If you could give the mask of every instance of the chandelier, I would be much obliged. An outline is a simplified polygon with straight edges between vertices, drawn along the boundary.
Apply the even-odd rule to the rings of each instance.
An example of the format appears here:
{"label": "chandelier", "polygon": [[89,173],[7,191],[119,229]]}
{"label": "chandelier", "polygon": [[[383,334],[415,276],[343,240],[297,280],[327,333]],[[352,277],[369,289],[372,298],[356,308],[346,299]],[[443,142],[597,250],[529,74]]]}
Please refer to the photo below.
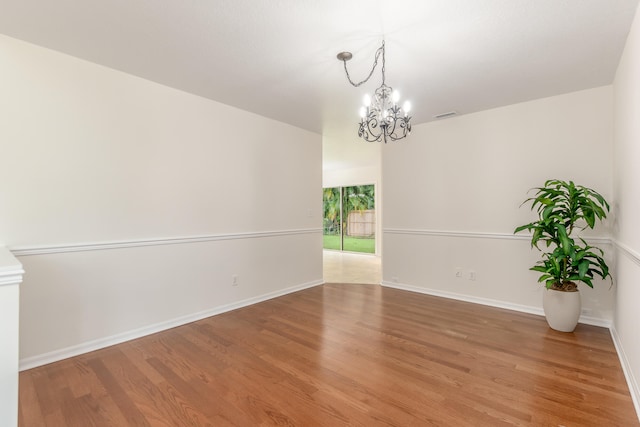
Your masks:
{"label": "chandelier", "polygon": [[336,57],[343,62],[346,75],[351,85],[358,87],[370,79],[378,63],[379,57],[382,56],[382,84],[375,91],[372,97],[367,94],[364,99],[364,105],[360,110],[361,120],[359,124],[358,136],[369,142],[373,142],[383,140],[386,144],[388,140],[394,141],[405,138],[411,131],[410,117],[408,113],[410,109],[410,103],[406,100],[401,109],[398,105],[399,93],[385,84],[385,42],[383,41],[381,47],[377,49],[373,66],[368,76],[362,81],[358,83],[353,83],[347,68],[347,62],[354,56],[349,52],[340,52]]}

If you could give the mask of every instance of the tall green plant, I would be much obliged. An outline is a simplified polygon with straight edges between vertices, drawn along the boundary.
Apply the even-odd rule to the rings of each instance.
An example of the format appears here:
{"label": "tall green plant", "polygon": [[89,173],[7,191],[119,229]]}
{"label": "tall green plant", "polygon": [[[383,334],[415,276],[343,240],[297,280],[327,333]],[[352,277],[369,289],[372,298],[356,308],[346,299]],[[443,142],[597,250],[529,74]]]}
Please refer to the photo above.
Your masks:
{"label": "tall green plant", "polygon": [[535,196],[525,200],[522,205],[531,202],[531,209],[537,212],[539,220],[517,227],[513,233],[517,233],[526,230],[532,233],[531,246],[541,250],[539,244],[544,243],[549,250],[543,253],[543,259],[530,269],[542,273],[538,282],[544,282],[547,288],[566,291],[577,291],[576,282],[583,282],[593,289],[593,281],[596,276],[605,279],[611,276],[602,250],[588,244],[581,237],[576,241],[572,235],[575,229],[594,228],[597,220],[603,221],[610,209],[609,205],[601,195],[592,189],[569,182],[553,179],[545,182],[544,186],[531,189],[536,191]]}

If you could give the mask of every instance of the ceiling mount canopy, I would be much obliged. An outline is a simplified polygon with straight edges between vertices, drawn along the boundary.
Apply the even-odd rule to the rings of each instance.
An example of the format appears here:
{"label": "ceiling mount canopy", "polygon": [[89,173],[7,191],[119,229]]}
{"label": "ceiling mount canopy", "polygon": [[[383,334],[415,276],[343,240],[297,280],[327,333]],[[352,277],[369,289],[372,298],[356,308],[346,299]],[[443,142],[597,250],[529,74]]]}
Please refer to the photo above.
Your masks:
{"label": "ceiling mount canopy", "polygon": [[388,140],[394,141],[405,138],[411,131],[410,117],[408,113],[411,105],[406,100],[402,108],[398,107],[399,93],[385,84],[385,43],[383,39],[381,47],[377,49],[373,65],[369,75],[363,80],[357,83],[353,82],[347,68],[347,62],[354,56],[349,52],[341,52],[337,54],[338,60],[343,61],[346,76],[351,85],[358,87],[370,79],[378,63],[380,56],[382,56],[382,85],[375,90],[373,97],[365,94],[364,105],[360,111],[361,120],[359,126],[358,135],[369,142],[373,142],[383,140],[386,144]]}

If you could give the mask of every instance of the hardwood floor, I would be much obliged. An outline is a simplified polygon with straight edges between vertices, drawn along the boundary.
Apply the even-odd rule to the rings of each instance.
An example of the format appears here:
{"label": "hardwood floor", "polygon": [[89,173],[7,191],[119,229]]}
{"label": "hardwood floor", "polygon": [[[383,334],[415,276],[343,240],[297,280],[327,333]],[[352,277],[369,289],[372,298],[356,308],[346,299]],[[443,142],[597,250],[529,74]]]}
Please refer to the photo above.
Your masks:
{"label": "hardwood floor", "polygon": [[498,426],[505,425],[548,426],[629,426],[640,425],[608,330],[581,324],[571,335],[550,330],[541,317],[369,285],[326,284],[102,350],[20,373],[20,426],[344,426]]}

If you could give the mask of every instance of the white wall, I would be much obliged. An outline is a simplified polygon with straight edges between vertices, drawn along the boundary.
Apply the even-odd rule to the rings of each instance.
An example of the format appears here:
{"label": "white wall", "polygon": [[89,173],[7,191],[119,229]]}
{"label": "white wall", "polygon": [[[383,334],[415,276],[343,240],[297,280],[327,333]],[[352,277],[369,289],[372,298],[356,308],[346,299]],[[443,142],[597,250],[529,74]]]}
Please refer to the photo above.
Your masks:
{"label": "white wall", "polygon": [[614,237],[617,245],[616,288],[617,292],[614,322],[614,335],[619,343],[618,348],[630,385],[637,411],[640,415],[640,340],[638,340],[638,325],[640,325],[640,256],[640,226],[638,222],[640,215],[640,169],[637,164],[640,158],[640,15],[637,11],[614,82],[614,116],[615,120],[614,147],[614,196],[617,219],[614,230]]}
{"label": "white wall", "polygon": [[[300,129],[46,49],[0,35],[0,181],[0,242],[8,246],[26,267],[21,300],[21,358],[23,367],[36,365],[288,291],[322,282],[321,203],[321,136]],[[239,285],[232,287],[232,275],[238,275]]]}
{"label": "white wall", "polygon": [[356,185],[371,184],[378,184],[380,181],[380,165],[375,166],[326,170],[323,171],[323,187],[332,187]]}
{"label": "white wall", "polygon": [[[549,178],[570,179],[599,191],[610,200],[612,196],[612,88],[607,86],[519,104],[416,126],[405,143],[383,146],[382,163],[384,219],[383,228],[383,282],[388,285],[540,313],[542,286],[537,284],[537,274],[527,269],[539,259],[539,254],[530,248],[528,238],[512,236],[514,228],[535,218],[528,208],[519,208],[529,188],[542,185]],[[596,283],[596,289],[583,289],[583,321],[608,325],[612,319],[614,293],[607,284]],[[595,232],[594,238],[608,251],[607,258],[613,260],[606,225]],[[455,269],[463,268],[463,277],[455,278]],[[476,273],[476,281],[468,280],[471,271]]]}

